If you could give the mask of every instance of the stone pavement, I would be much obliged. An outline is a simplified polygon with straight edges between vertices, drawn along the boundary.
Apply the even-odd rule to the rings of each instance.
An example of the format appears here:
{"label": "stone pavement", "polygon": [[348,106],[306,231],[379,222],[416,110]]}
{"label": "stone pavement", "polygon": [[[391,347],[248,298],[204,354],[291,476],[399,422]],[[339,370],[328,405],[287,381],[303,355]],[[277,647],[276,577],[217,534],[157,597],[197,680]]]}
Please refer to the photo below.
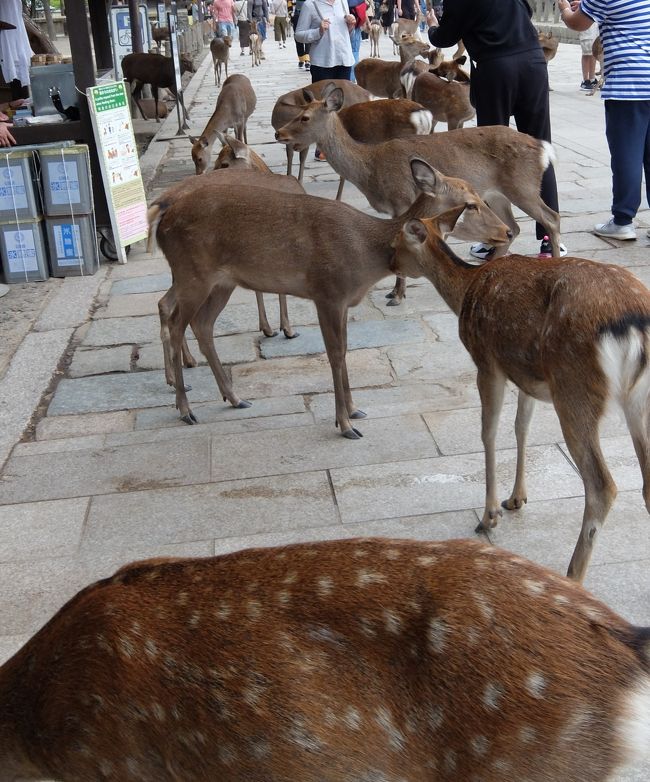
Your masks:
{"label": "stone pavement", "polygon": [[[156,301],[171,282],[165,258],[137,245],[125,266],[103,266],[94,278],[65,280],[53,294],[1,379],[0,498],[0,659],[7,657],[80,587],[133,559],[160,555],[203,556],[249,546],[368,534],[426,538],[473,537],[484,499],[483,455],[479,432],[480,411],[472,364],[457,338],[457,321],[428,282],[410,282],[404,305],[387,309],[384,296],[392,281],[386,278],[350,315],[349,371],[356,402],[368,412],[361,441],[346,441],[335,430],[331,378],[311,301],[289,300],[290,316],[302,335],[293,341],[260,336],[253,293],[237,290],[216,325],[217,349],[239,393],[254,402],[251,408],[237,411],[223,404],[206,365],[185,372],[192,389],[189,398],[201,424],[190,428],[180,422],[163,375]],[[639,212],[639,241],[623,245],[593,236],[590,226],[608,217],[611,185],[601,100],[580,92],[580,49],[563,43],[550,65],[552,110],[564,240],[572,254],[625,265],[650,284],[650,254],[645,234],[650,212]],[[570,459],[552,407],[539,405],[530,433],[528,506],[516,513],[506,513],[488,539],[564,573],[578,534],[583,504],[582,483]],[[640,473],[622,417],[613,413],[603,426],[603,449],[620,491],[596,550],[586,585],[631,621],[650,626],[650,522],[642,502]],[[251,76],[259,102],[249,125],[248,139],[274,170],[284,171],[284,148],[274,142],[268,119],[277,96],[309,80],[298,68],[292,39],[284,51],[269,39],[262,67],[253,69],[234,44],[231,69]],[[142,161],[151,196],[193,171],[186,137],[153,143]],[[207,57],[187,91],[193,131],[198,135],[213,109],[217,91]],[[498,440],[500,494],[508,496],[514,476],[514,392],[509,392]],[[307,192],[333,198],[339,179],[328,165],[309,158],[305,182]],[[522,230],[514,251],[533,254],[538,248],[531,220],[520,214]],[[347,183],[344,199],[367,211],[365,198]],[[278,324],[277,299],[266,296],[271,322]],[[177,130],[172,116],[158,134],[168,138]],[[283,226],[250,226],[262,236]],[[389,41],[382,39],[383,57],[391,58]],[[468,245],[455,244],[464,255]]]}

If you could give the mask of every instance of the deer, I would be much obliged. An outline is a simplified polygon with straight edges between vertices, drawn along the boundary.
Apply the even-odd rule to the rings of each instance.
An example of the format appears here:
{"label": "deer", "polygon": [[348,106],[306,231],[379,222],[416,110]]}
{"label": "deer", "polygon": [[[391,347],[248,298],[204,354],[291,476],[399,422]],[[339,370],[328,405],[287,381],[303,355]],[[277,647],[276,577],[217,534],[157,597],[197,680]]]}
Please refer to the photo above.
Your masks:
{"label": "deer", "polygon": [[218,132],[217,137],[222,145],[214,164],[214,170],[234,168],[238,168],[242,170],[254,170],[262,173],[273,174],[272,170],[270,169],[261,156],[245,143],[230,135]]}
{"label": "deer", "polygon": [[[225,147],[233,151],[232,165],[226,164],[226,155],[221,158],[222,167],[215,172],[211,172],[203,177],[217,177],[216,181],[220,184],[242,184],[270,191],[281,192],[304,193],[302,186],[294,177],[274,174],[258,156],[248,157],[249,163],[242,165],[243,160],[234,156],[235,152],[241,156],[243,148],[249,150],[247,146],[232,137],[225,137],[219,134]],[[163,347],[165,378],[168,385],[174,386],[174,378],[167,326],[169,315],[176,302],[176,287],[174,283],[158,302],[158,307],[161,326],[161,340]],[[255,291],[258,312],[259,330],[267,337],[275,337],[278,332],[271,327],[266,312],[262,292]],[[279,294],[280,328],[288,340],[300,336],[290,324],[286,296]],[[193,192],[198,181],[191,176],[166,191],[166,198],[173,198],[182,192]],[[181,354],[184,367],[195,367],[198,363],[192,354],[183,335]],[[214,330],[213,326],[217,316],[212,321],[211,334]],[[198,329],[195,333],[198,338]]]}
{"label": "deer", "polygon": [[[178,102],[179,98],[176,89],[173,59],[154,53],[128,53],[122,60],[121,65],[124,80],[132,87],[132,97],[143,119],[147,119],[139,102],[144,84],[151,84],[154,101],[156,122],[160,122],[158,114],[158,89],[167,88]],[[180,54],[180,74],[187,72],[194,73],[195,69],[191,59],[187,54]],[[188,114],[181,100],[181,104],[184,120],[188,121]]]}
{"label": "deer", "polygon": [[[271,125],[275,131],[284,126],[300,113],[306,104],[303,94],[303,87],[284,94],[278,98],[273,108],[271,116]],[[347,106],[360,102],[368,102],[372,95],[366,90],[354,83],[344,79],[335,79],[333,80],[325,80],[312,83],[309,88],[311,93],[316,96],[320,96],[323,88],[331,81],[343,91],[343,105]],[[298,181],[303,182],[304,171],[309,145],[296,148],[292,145],[286,145],[287,167],[287,175],[291,175],[292,171],[294,151],[299,151],[299,166]]]}
{"label": "deer", "polygon": [[253,19],[251,22],[251,31],[249,41],[249,45],[252,67],[259,66],[261,65],[262,55],[262,46],[263,42],[260,34],[258,31],[257,22]]}
{"label": "deer", "polygon": [[[418,194],[409,173],[410,159],[414,154],[426,160],[443,174],[465,178],[483,196],[489,195],[488,203],[510,229],[513,240],[520,231],[511,210],[511,202],[545,227],[551,242],[554,255],[559,257],[560,233],[560,216],[544,203],[540,196],[542,174],[554,159],[553,147],[547,142],[538,140],[505,126],[492,126],[465,128],[406,139],[396,139],[373,145],[359,144],[347,133],[337,114],[342,99],[333,86],[324,92],[322,100],[315,100],[305,89],[305,100],[309,103],[294,120],[275,134],[280,143],[306,144],[317,142],[333,168],[340,176],[356,185],[375,210],[394,216],[405,212]],[[394,289],[388,295],[390,307],[399,304],[404,296],[404,280],[398,280]],[[509,248],[505,245],[495,252],[503,255]]]}
{"label": "deer", "polygon": [[192,158],[195,165],[195,171],[198,176],[206,171],[209,165],[212,148],[219,132],[224,132],[233,127],[237,139],[247,142],[247,123],[248,119],[255,109],[257,103],[255,92],[248,78],[242,74],[233,74],[226,79],[218,96],[215,109],[200,137],[189,137],[192,144]]}
{"label": "deer", "polygon": [[402,86],[400,82],[400,72],[403,67],[420,55],[424,57],[429,50],[429,45],[412,36],[406,36],[400,40],[394,39],[399,47],[400,55],[400,62],[387,61],[376,58],[366,58],[360,61],[355,67],[355,77],[359,86],[367,90],[377,97],[386,98],[402,97]]}
{"label": "deer", "polygon": [[380,19],[372,19],[368,27],[368,33],[370,44],[370,58],[379,58],[379,41],[381,37],[382,26]]}
{"label": "deer", "polygon": [[451,82],[455,81],[466,84],[470,83],[470,76],[462,67],[467,61],[466,55],[462,55],[456,59],[447,60],[441,59],[429,68],[429,72],[434,74]]}
{"label": "deer", "polygon": [[[271,200],[257,188],[220,182],[216,172],[194,180],[194,186],[178,186],[157,198],[148,210],[149,236],[156,239],[172,270],[174,301],[164,322],[161,314],[161,333],[164,344],[168,340],[176,393],[176,405],[182,421],[191,425],[198,422],[188,403],[183,377],[181,344],[185,330],[189,322],[213,372],[222,397],[234,407],[248,407],[251,403],[235,394],[222,369],[213,342],[213,324],[237,285],[261,292],[289,294],[314,301],[333,377],[336,423],[345,439],[356,440],[362,436],[351,422],[367,416],[353,404],[346,365],[348,308],[358,305],[371,286],[390,273],[391,243],[402,223],[410,217],[434,215],[449,203],[468,203],[464,221],[457,222],[454,234],[461,238],[477,232],[498,246],[510,242],[512,232],[502,223],[466,183],[442,176],[423,160],[412,160],[410,174],[419,193],[411,207],[399,218],[386,220],[367,215],[344,203],[299,193],[278,192]],[[282,225],[282,232],[271,231],[262,245],[251,224]],[[211,209],[196,210],[196,203],[209,204]],[[287,221],[286,215],[299,214],[301,220]],[[214,213],[219,214],[219,227],[216,231]],[[287,252],[291,247],[301,248],[299,253]]]}
{"label": "deer", "polygon": [[598,427],[609,403],[618,404],[623,410],[641,469],[645,507],[650,513],[650,444],[648,432],[648,404],[650,373],[646,353],[650,338],[650,291],[626,268],[575,257],[536,259],[514,254],[498,258],[483,266],[471,266],[457,257],[442,239],[463,211],[459,206],[433,219],[407,221],[395,242],[394,269],[398,274],[429,279],[458,317],[460,338],[477,367],[477,382],[482,408],[482,432],[486,469],[486,504],[478,530],[492,530],[502,512],[497,500],[495,439],[506,383],[509,379],[519,390],[515,428],[517,447],[516,479],[512,493],[501,505],[508,510],[518,510],[526,503],[525,460],[526,436],[536,399],[553,403],[567,447],[584,483],[585,503],[582,526],[568,569],[568,577],[582,582],[597,538],[616,495],[616,487],[601,453]]}
{"label": "deer", "polygon": [[601,37],[598,34],[592,45],[592,54],[596,59],[599,67],[599,71],[596,75],[598,78],[595,85],[588,95],[594,95],[598,90],[602,90],[605,81],[604,70],[604,54]]}
{"label": "deer", "polygon": [[458,81],[449,81],[433,72],[419,73],[414,69],[412,63],[405,66],[401,73],[400,79],[405,95],[429,110],[432,115],[434,129],[437,122],[446,122],[448,130],[455,130],[463,127],[464,123],[472,119],[476,113],[470,101],[469,92],[469,84]]}
{"label": "deer", "polygon": [[545,59],[547,63],[555,57],[556,55],[559,43],[558,39],[555,37],[551,31],[545,33],[541,31],[538,31],[538,37]]}
{"label": "deer", "polygon": [[229,53],[232,43],[232,38],[228,35],[224,35],[226,36],[213,38],[210,44],[210,50],[213,62],[215,85],[221,86],[221,78],[222,66],[225,70],[225,75],[228,79],[228,67]]}
{"label": "deer", "polygon": [[0,670],[0,782],[19,780],[179,782],[282,780],[306,782],[344,782],[348,780],[440,780],[614,782],[648,757],[650,729],[650,628],[633,626],[577,584],[510,552],[479,541],[455,540],[434,542],[383,538],[352,538],[237,551],[220,556],[190,559],[159,558],[131,563],[76,593]]}

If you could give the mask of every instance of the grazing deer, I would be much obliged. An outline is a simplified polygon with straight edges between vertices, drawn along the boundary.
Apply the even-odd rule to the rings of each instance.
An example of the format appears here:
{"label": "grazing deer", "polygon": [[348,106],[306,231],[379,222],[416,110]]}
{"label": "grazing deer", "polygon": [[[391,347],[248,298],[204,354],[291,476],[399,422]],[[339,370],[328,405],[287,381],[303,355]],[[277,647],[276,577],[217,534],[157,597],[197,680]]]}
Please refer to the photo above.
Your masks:
{"label": "grazing deer", "polygon": [[448,130],[462,128],[464,123],[472,119],[476,113],[470,101],[469,90],[469,84],[460,81],[448,80],[432,72],[418,73],[411,63],[403,68],[400,78],[406,96],[426,108],[431,112],[433,120],[433,128],[439,122],[446,122]]}
{"label": "grazing deer", "polygon": [[225,75],[228,79],[228,68],[229,52],[232,44],[232,40],[231,36],[225,35],[226,36],[213,38],[210,44],[210,50],[213,62],[215,85],[220,86],[221,82],[221,78],[222,66],[225,70]]}
{"label": "grazing deer", "polygon": [[[237,285],[259,291],[293,295],[314,301],[332,372],[337,423],[344,437],[357,440],[361,435],[351,422],[366,415],[353,404],[346,365],[348,308],[359,303],[372,285],[388,275],[392,255],[391,242],[407,217],[435,215],[450,202],[468,204],[464,219],[455,226],[455,234],[461,238],[470,236],[499,245],[510,241],[510,232],[465,183],[442,176],[423,161],[411,161],[412,178],[420,193],[406,215],[389,221],[365,214],[344,203],[298,193],[278,192],[272,199],[258,188],[219,182],[219,171],[191,180],[192,186],[181,184],[161,195],[149,208],[149,237],[155,236],[172,270],[174,301],[164,323],[161,309],[161,335],[164,343],[169,341],[176,391],[176,406],[184,423],[196,423],[185,393],[182,366],[182,338],[190,322],[223,396],[234,407],[251,406],[235,394],[221,366],[213,342],[213,324]],[[269,231],[262,243],[254,225],[282,226],[282,231]],[[300,220],[287,220],[287,215],[300,215]],[[198,202],[210,208],[195,209]],[[299,252],[287,252],[287,248],[299,248]]]}
{"label": "grazing deer", "polygon": [[576,584],[518,556],[483,543],[465,540],[436,542],[361,538],[246,550],[204,559],[155,559],[133,563],[80,591],[0,669],[0,781],[54,779],[69,782],[184,782],[281,780],[285,782],[435,782],[442,780],[497,782],[612,782],[648,756],[650,741],[650,628],[634,627]]}
{"label": "grazing deer", "polygon": [[[279,96],[274,106],[271,117],[271,125],[276,131],[298,116],[306,104],[302,87]],[[349,106],[355,103],[369,101],[371,97],[370,93],[356,84],[345,79],[327,80],[313,82],[309,87],[311,93],[319,98],[325,86],[332,82],[343,91],[343,106]],[[298,181],[302,183],[309,145],[303,146],[288,145],[286,146],[287,168],[287,175],[291,175],[294,151],[299,151],[299,168]]]}
{"label": "grazing deer", "polygon": [[[513,238],[518,235],[519,229],[510,207],[511,202],[545,226],[552,243],[554,255],[559,256],[560,230],[560,216],[545,204],[540,196],[540,186],[543,173],[553,159],[553,150],[550,144],[504,126],[491,126],[468,128],[368,145],[355,142],[345,129],[337,113],[342,101],[335,87],[323,93],[323,101],[312,100],[292,122],[277,132],[276,137],[281,143],[302,145],[317,142],[326,155],[329,163],[340,176],[356,185],[376,210],[394,216],[405,212],[418,193],[409,174],[411,157],[417,154],[445,175],[460,176],[471,184],[482,194],[490,193],[490,204],[509,227]],[[399,304],[404,294],[404,282],[398,280],[395,290],[389,294],[390,304]],[[305,101],[312,99],[305,89]],[[497,252],[502,254],[508,247],[504,246]]]}
{"label": "grazing deer", "polygon": [[400,62],[388,61],[376,58],[366,58],[360,61],[355,67],[355,77],[359,86],[367,90],[377,97],[392,98],[402,97],[402,86],[400,80],[400,73],[403,67],[412,61],[418,56],[425,56],[429,49],[429,44],[411,36],[407,36],[397,42],[400,54]]}
{"label": "grazing deer", "polygon": [[368,35],[370,43],[370,57],[379,57],[379,42],[381,35],[381,30],[382,28],[380,19],[374,19],[369,23]]}
{"label": "grazing deer", "polygon": [[233,74],[226,79],[218,96],[215,109],[207,124],[199,138],[189,137],[192,144],[192,157],[197,175],[206,171],[209,166],[212,148],[218,133],[226,132],[229,128],[233,128],[238,139],[247,142],[247,120],[256,108],[256,95],[249,79],[244,74]]}
{"label": "grazing deer", "polygon": [[244,170],[255,170],[261,173],[273,174],[273,173],[264,161],[253,149],[243,142],[232,136],[226,134],[218,133],[217,137],[221,143],[222,147],[215,161],[214,170],[233,168],[238,168]]}
{"label": "grazing deer", "polygon": [[650,339],[650,291],[626,268],[578,258],[535,259],[518,255],[502,256],[482,266],[468,265],[456,256],[443,241],[442,234],[451,230],[462,211],[460,207],[432,220],[407,222],[394,245],[396,252],[394,266],[397,274],[428,277],[459,318],[459,335],[477,367],[477,382],[482,404],[482,431],[486,468],[486,506],[479,529],[490,530],[502,513],[497,500],[495,442],[497,427],[507,379],[519,386],[519,399],[515,428],[517,444],[516,480],[511,496],[501,504],[508,510],[520,509],[527,500],[525,477],[525,443],[535,399],[552,402],[558,415],[565,441],[585,485],[585,506],[581,532],[568,569],[568,576],[583,581],[596,538],[616,495],[616,487],[604,461],[599,442],[599,425],[610,401],[622,406],[641,468],[645,505],[650,513],[650,442],[648,436],[648,396],[650,389],[650,367],[646,358]]}

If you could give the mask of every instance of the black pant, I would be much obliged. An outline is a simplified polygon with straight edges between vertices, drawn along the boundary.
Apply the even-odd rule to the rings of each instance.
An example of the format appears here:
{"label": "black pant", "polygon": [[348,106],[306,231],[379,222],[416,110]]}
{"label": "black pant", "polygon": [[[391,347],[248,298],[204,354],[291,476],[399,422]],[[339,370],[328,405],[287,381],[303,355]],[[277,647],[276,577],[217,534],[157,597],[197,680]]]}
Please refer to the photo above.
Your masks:
{"label": "black pant", "polygon": [[[541,140],[551,142],[551,131],[549,99],[548,71],[542,52],[529,51],[520,54],[510,55],[482,61],[472,68],[471,83],[471,99],[477,114],[477,125],[508,125],[513,115],[518,130]],[[555,173],[552,165],[546,169],[542,179],[540,194],[546,205],[559,212],[559,206]],[[538,223],[536,227],[537,238],[541,240],[548,231]]]}
{"label": "black pant", "polygon": [[297,14],[292,17],[291,22],[292,26],[294,30],[294,37],[298,59],[303,63],[309,54],[310,44],[305,44],[295,39],[295,31],[298,21],[299,15]]}
{"label": "black pant", "polygon": [[341,66],[325,67],[317,66],[312,63],[311,66],[311,73],[312,83],[323,80],[330,79],[342,79],[351,80],[351,66]]}

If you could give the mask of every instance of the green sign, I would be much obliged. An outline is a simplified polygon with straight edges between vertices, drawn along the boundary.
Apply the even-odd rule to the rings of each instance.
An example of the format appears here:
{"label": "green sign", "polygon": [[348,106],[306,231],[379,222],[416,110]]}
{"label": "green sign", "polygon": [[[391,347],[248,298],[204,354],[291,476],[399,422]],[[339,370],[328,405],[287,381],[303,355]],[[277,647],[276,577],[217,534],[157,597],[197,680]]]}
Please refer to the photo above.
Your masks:
{"label": "green sign", "polygon": [[102,85],[90,88],[95,110],[98,113],[108,111],[127,106],[127,99],[124,81],[105,85]]}

